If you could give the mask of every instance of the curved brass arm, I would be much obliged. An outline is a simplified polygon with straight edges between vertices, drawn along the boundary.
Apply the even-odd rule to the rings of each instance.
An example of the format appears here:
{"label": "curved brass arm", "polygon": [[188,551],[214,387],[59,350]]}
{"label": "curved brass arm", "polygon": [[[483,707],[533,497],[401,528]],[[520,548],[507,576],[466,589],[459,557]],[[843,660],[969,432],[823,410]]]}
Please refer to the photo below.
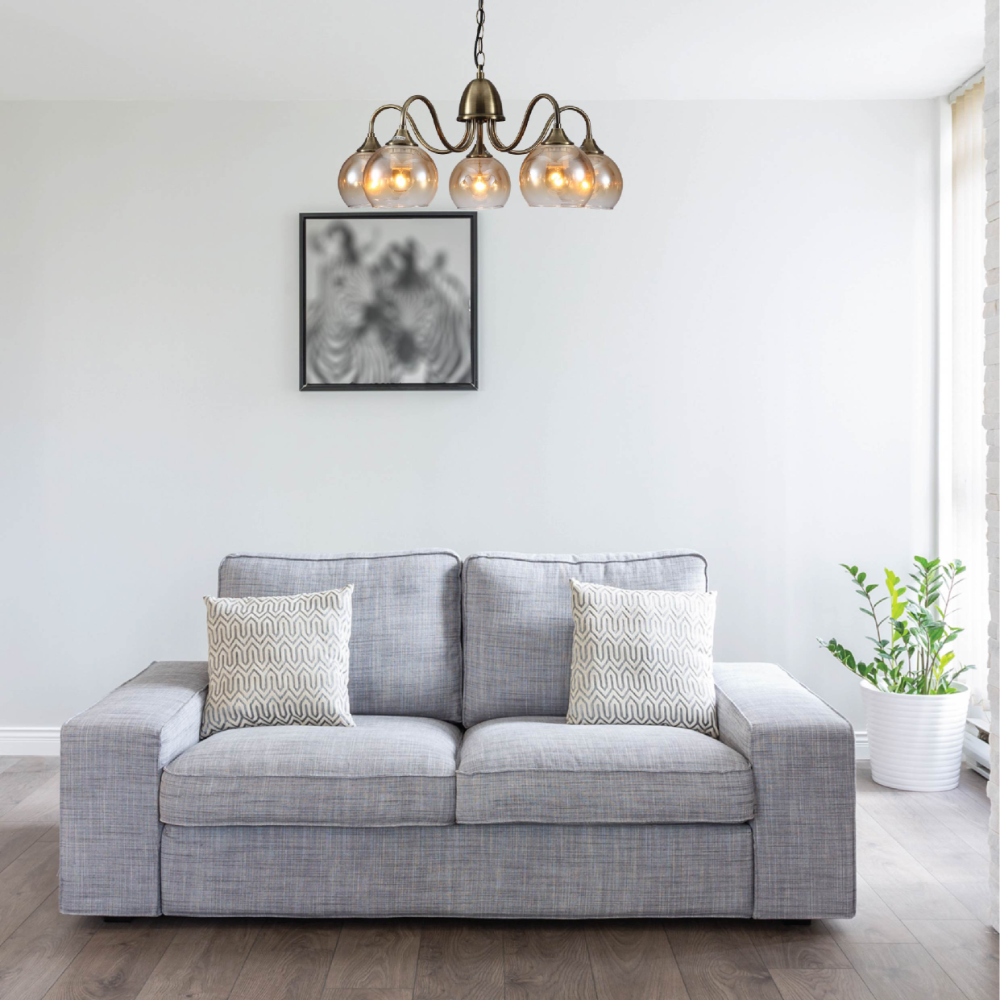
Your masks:
{"label": "curved brass arm", "polygon": [[[472,138],[471,129],[467,127],[467,131],[460,144],[456,147],[451,147],[442,136],[443,141],[448,145],[448,149],[439,149],[429,144],[423,137],[412,116],[406,110],[405,119],[409,130],[413,133],[420,144],[433,153],[444,154],[450,151],[464,151],[471,143]],[[381,145],[375,137],[374,128],[377,117],[384,111],[391,110],[404,114],[404,107],[396,104],[385,104],[376,109],[370,118],[368,134],[364,143],[358,151],[373,151]],[[440,135],[441,131],[435,115],[435,122]]]}
{"label": "curved brass arm", "polygon": [[369,124],[369,135],[374,135],[374,128],[377,117],[383,112],[389,110],[394,110],[398,112],[402,110],[399,105],[391,104],[385,104],[376,109],[376,110],[371,116]]}
{"label": "curved brass arm", "polygon": [[[583,118],[586,126],[585,138],[579,147],[586,153],[599,153],[603,152],[593,140],[591,121],[587,113],[577,106],[560,106],[559,110],[560,114],[570,111],[575,112]],[[514,149],[505,149],[503,150],[518,155],[526,154],[536,148],[547,134],[554,124],[559,126],[557,115],[554,111],[548,118],[537,140],[532,144],[520,150]],[[491,140],[498,149],[503,148],[497,140],[492,121],[489,126]]]}
{"label": "curved brass arm", "polygon": [[562,106],[560,109],[561,112],[572,111],[580,115],[584,120],[586,127],[586,131],[585,142],[593,142],[591,120],[587,114],[580,108],[576,106]]}
{"label": "curved brass arm", "polygon": [[[489,140],[498,151],[521,155],[531,151],[542,141],[548,132],[549,124],[554,120],[557,128],[560,124],[560,107],[557,101],[550,95],[546,93],[540,93],[533,98],[525,112],[520,128],[515,138],[511,143],[506,145],[501,142],[496,131],[495,122],[491,120],[488,125]],[[522,138],[527,127],[530,116],[536,104],[543,99],[549,101],[555,110],[546,126],[535,142],[529,146],[519,150],[515,148]]]}
{"label": "curved brass arm", "polygon": [[[408,123],[418,142],[431,152],[442,155],[451,152],[464,152],[472,144],[473,134],[473,125],[471,121],[467,122],[463,137],[457,145],[452,145],[446,137],[440,124],[436,110],[431,102],[425,96],[417,94],[408,98],[399,110],[401,114],[401,129]],[[409,113],[409,105],[415,101],[421,101],[429,110],[439,138],[445,148],[441,149],[430,145],[422,136]]]}

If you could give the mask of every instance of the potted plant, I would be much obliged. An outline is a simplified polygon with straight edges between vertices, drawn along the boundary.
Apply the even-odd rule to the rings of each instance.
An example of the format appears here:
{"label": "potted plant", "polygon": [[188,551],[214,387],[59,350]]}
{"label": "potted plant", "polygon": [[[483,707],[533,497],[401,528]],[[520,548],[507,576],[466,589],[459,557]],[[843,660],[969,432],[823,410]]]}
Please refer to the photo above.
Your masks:
{"label": "potted plant", "polygon": [[893,571],[885,569],[885,594],[878,596],[878,584],[867,582],[868,576],[856,566],[841,564],[850,575],[864,604],[859,610],[874,621],[875,637],[868,637],[874,645],[871,662],[861,661],[835,639],[818,641],[844,665],[859,676],[866,709],[872,776],[877,783],[901,790],[938,791],[954,788],[959,783],[969,690],[956,679],[972,666],[958,664],[949,646],[963,630],[949,623],[959,578],[966,568],[959,559],[947,564],[916,556],[910,585],[903,584]]}

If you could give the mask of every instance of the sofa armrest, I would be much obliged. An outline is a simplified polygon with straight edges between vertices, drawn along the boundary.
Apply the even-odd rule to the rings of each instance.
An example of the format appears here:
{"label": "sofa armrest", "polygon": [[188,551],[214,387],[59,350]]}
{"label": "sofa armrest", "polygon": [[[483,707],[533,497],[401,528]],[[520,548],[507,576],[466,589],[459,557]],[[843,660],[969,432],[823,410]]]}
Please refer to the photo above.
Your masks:
{"label": "sofa armrest", "polygon": [[754,917],[758,919],[803,919],[854,916],[856,903],[855,800],[855,749],[852,725],[776,665],[756,664],[716,664],[714,668],[721,740],[744,755],[751,763],[755,783],[754,856]]}
{"label": "sofa armrest", "polygon": [[160,825],[158,800],[161,769],[198,740],[207,682],[206,662],[156,662],[91,708],[66,722],[61,731],[60,849],[60,908],[63,913],[117,916],[154,916],[160,914]]}

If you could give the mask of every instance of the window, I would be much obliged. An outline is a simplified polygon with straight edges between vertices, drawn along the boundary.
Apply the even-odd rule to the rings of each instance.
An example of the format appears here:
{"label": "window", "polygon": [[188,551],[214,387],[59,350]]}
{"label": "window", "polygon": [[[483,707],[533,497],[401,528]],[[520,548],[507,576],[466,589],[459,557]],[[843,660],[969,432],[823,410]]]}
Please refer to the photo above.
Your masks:
{"label": "window", "polygon": [[[942,327],[939,374],[940,464],[939,518],[939,553],[943,559],[961,558],[968,567],[962,584],[956,622],[966,630],[956,643],[956,658],[978,668],[966,675],[975,702],[986,706],[987,631],[989,615],[984,495],[986,488],[986,436],[982,424],[984,372],[983,310],[986,196],[983,114],[984,86],[981,74],[951,95],[950,212],[947,187],[943,185],[943,239],[948,244],[948,217],[950,213],[950,251],[942,261],[943,280]],[[947,173],[948,149],[943,156]]]}

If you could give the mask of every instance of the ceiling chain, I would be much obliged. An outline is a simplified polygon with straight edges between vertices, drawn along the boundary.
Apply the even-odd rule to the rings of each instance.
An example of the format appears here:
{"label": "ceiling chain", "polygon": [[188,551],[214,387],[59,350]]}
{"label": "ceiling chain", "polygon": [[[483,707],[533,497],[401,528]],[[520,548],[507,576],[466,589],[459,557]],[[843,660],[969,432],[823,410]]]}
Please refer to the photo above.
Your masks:
{"label": "ceiling chain", "polygon": [[485,18],[484,7],[484,0],[479,0],[476,18],[477,22],[477,30],[474,48],[474,60],[477,70],[483,70],[485,65],[485,57],[483,49],[483,34]]}

